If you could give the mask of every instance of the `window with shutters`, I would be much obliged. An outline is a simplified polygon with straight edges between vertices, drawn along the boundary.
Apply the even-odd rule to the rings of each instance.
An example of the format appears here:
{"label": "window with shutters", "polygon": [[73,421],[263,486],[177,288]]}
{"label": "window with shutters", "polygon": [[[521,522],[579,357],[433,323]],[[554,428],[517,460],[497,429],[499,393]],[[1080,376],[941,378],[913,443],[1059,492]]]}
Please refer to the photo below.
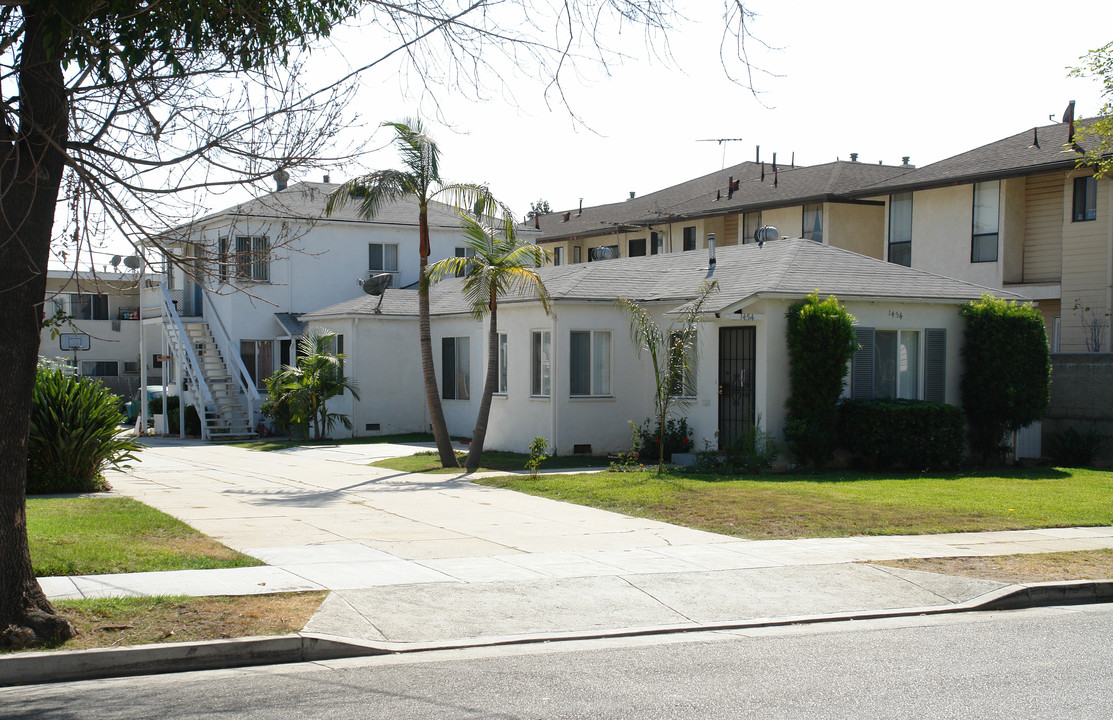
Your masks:
{"label": "window with shutters", "polygon": [[946,329],[931,328],[923,330],[905,329],[878,329],[858,326],[855,331],[859,348],[853,356],[851,370],[851,398],[881,398],[922,399],[938,402],[945,402]]}

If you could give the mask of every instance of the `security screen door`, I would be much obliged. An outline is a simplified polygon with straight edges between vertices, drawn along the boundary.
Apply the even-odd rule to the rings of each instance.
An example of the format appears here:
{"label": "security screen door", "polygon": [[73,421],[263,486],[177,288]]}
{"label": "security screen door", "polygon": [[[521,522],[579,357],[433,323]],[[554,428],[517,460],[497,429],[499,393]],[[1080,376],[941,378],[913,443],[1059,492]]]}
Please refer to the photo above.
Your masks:
{"label": "security screen door", "polygon": [[735,444],[755,421],[755,390],[754,383],[756,364],[756,327],[731,327],[719,329],[719,408],[718,413],[719,449],[724,450]]}

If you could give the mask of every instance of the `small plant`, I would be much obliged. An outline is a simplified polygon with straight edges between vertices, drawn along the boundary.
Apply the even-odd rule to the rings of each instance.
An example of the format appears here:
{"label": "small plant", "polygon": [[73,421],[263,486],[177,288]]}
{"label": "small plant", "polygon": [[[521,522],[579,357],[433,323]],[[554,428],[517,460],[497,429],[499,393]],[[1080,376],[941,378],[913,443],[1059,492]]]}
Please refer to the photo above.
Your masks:
{"label": "small plant", "polygon": [[530,471],[531,478],[536,478],[539,466],[542,462],[548,458],[547,452],[549,448],[546,438],[537,435],[530,443],[529,448],[529,458],[526,463],[525,468]]}
{"label": "small plant", "polygon": [[136,456],[141,447],[132,440],[116,434],[123,415],[119,412],[119,399],[100,382],[86,378],[76,377],[62,370],[40,367],[37,372],[33,395],[27,451],[27,493],[35,494],[100,491],[108,488],[102,473],[106,466],[119,467]]}
{"label": "small plant", "polygon": [[752,475],[770,471],[780,452],[773,435],[761,429],[761,418],[759,415],[756,422],[745,430],[740,438],[722,451],[717,450],[719,434],[715,433],[715,446],[707,438],[703,438],[704,450],[696,452],[693,469],[699,472],[738,475]]}
{"label": "small plant", "polygon": [[673,453],[688,452],[692,449],[691,430],[687,422],[687,418],[671,418],[666,421],[663,433],[659,423],[650,429],[651,419],[647,418],[640,427],[634,426],[633,451],[639,456],[643,462],[656,462],[662,455],[662,438],[663,440],[663,457],[665,461],[671,461]]}
{"label": "small plant", "polygon": [[1082,327],[1087,352],[1101,352],[1110,315],[1108,312],[1101,314],[1087,306],[1083,306],[1080,300],[1076,298],[1073,308],[1074,313],[1079,316]]}
{"label": "small plant", "polygon": [[1065,431],[1051,434],[1048,439],[1048,455],[1059,465],[1066,467],[1086,467],[1092,465],[1094,456],[1102,443],[1103,439],[1100,433],[1095,430],[1090,430],[1080,434],[1074,427],[1068,427]]}

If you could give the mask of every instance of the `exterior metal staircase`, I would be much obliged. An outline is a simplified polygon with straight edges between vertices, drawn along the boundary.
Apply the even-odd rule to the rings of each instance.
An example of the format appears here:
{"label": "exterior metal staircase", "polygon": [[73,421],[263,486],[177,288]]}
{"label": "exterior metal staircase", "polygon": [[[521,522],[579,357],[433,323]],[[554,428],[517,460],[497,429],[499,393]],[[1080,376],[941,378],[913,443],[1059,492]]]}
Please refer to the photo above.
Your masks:
{"label": "exterior metal staircase", "polygon": [[216,320],[212,324],[204,317],[181,318],[165,287],[163,287],[163,327],[169,348],[175,358],[180,360],[183,375],[194,395],[194,403],[204,408],[200,413],[203,439],[213,441],[239,439],[255,437],[253,418],[255,408],[259,403],[259,395],[239,355],[233,352],[232,345],[210,302],[205,298],[206,317]]}

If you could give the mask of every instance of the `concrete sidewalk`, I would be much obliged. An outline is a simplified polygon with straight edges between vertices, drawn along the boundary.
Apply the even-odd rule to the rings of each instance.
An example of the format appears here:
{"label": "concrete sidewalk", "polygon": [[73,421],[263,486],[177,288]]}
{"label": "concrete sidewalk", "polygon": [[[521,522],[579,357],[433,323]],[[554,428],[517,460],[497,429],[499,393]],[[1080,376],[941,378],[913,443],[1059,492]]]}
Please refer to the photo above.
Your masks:
{"label": "concrete sidewalk", "polygon": [[110,478],[116,491],[165,511],[229,546],[267,562],[263,567],[41,579],[51,599],[136,595],[236,595],[322,589],[333,591],[305,631],[399,647],[657,627],[696,627],[761,619],[962,606],[1002,593],[1004,584],[855,563],[897,558],[1010,554],[1113,547],[1113,527],[803,540],[748,541],[472,484],[465,475],[410,475],[366,466],[373,459],[414,453],[423,446],[347,445],[265,453],[202,443],[155,440],[132,470]]}

